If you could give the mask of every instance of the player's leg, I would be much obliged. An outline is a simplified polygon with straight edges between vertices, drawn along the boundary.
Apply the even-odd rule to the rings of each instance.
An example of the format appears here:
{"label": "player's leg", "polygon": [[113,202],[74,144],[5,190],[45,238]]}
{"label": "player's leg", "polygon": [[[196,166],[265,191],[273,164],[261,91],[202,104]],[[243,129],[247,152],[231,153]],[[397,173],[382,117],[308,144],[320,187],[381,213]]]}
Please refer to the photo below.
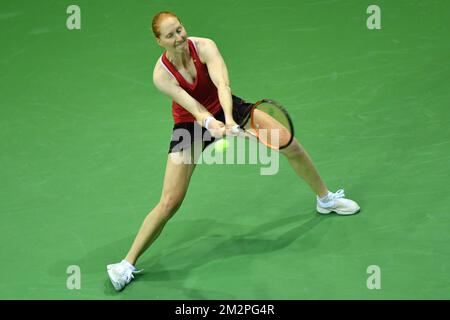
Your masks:
{"label": "player's leg", "polygon": [[297,175],[304,179],[315,193],[320,197],[327,195],[328,191],[326,184],[325,184],[314,165],[311,158],[305,148],[294,138],[290,145],[279,151],[286,157],[292,168],[293,168]]}
{"label": "player's leg", "polygon": [[311,159],[305,148],[294,138],[291,144],[287,148],[280,150],[287,158],[289,162],[297,174],[305,180],[315,192],[317,195],[317,202],[316,211],[322,214],[328,214],[332,212],[342,215],[351,215],[356,213],[361,209],[355,201],[344,198],[345,194],[343,188],[334,193],[329,191],[313,164]]}
{"label": "player's leg", "polygon": [[[162,193],[159,203],[155,206],[145,218],[137,235],[125,259],[130,263],[134,265],[139,257],[157,238],[163,229],[165,225],[176,212],[181,205],[187,191],[190,180],[195,167],[195,162],[198,158],[198,154],[193,156],[193,148],[168,154]],[[185,161],[188,155],[192,161]]]}
{"label": "player's leg", "polygon": [[[311,188],[317,194],[317,210],[319,213],[326,214],[333,212],[343,215],[349,215],[357,212],[361,209],[356,202],[352,200],[344,198],[345,194],[343,189],[338,190],[336,193],[330,192],[316,169],[306,149],[294,138],[288,147],[281,149],[280,152],[285,155],[297,175],[304,179]],[[280,145],[284,144],[283,139],[286,139],[286,133],[280,124],[266,113],[255,110],[253,116],[256,123],[260,124],[265,128],[269,129],[268,132],[270,135],[270,129],[278,129],[279,135],[281,141]],[[270,137],[267,141],[273,141]]]}
{"label": "player's leg", "polygon": [[190,179],[195,168],[195,164],[201,152],[202,141],[198,141],[189,147],[189,145],[182,150],[173,152],[172,145],[167,160],[163,186],[162,194],[158,204],[151,211],[144,220],[126,257],[119,263],[107,265],[107,270],[110,280],[117,291],[121,290],[134,278],[134,274],[139,272],[134,265],[141,254],[154,242],[161,232],[167,222],[175,213],[180,206],[184,198],[187,191]]}
{"label": "player's leg", "polygon": [[[284,155],[285,155],[297,175],[304,179],[314,192],[320,197],[327,195],[328,190],[324,182],[312,162],[311,158],[303,146],[294,138],[287,148],[285,148],[279,151]],[[289,132],[285,127],[267,114],[258,110],[254,110],[253,116],[256,123],[260,124],[261,128],[267,129],[264,134],[267,134],[267,141],[272,144],[276,141],[270,136],[273,134],[273,129],[277,129],[277,138],[279,138],[279,145],[285,145],[290,139],[291,134]],[[250,121],[245,126],[246,129],[250,129]]]}

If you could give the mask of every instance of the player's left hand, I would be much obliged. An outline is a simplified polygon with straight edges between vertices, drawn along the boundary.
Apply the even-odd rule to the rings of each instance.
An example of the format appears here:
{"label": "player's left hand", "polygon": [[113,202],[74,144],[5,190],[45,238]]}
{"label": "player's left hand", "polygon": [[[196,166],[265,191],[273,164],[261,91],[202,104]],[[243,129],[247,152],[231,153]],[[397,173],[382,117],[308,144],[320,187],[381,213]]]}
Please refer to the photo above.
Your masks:
{"label": "player's left hand", "polygon": [[234,120],[235,119],[230,120],[226,121],[225,127],[226,129],[226,135],[236,135],[240,132],[236,130],[238,130],[239,126]]}

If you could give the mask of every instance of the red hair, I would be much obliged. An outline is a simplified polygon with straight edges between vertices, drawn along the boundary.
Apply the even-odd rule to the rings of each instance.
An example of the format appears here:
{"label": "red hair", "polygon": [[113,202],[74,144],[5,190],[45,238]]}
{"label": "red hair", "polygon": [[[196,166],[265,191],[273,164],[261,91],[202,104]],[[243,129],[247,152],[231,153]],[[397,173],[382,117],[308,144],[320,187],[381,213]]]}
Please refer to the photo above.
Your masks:
{"label": "red hair", "polygon": [[152,30],[156,38],[159,38],[161,34],[160,31],[160,25],[163,19],[167,17],[172,17],[176,18],[181,24],[181,22],[177,15],[172,12],[168,11],[158,12],[153,18],[152,23]]}

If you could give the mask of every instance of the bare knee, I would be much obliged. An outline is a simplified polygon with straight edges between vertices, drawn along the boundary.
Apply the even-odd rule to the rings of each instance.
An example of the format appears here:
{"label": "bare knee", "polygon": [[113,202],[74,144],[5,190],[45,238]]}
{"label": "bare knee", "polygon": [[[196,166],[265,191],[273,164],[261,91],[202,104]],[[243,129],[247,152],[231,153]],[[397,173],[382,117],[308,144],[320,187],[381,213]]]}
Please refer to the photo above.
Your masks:
{"label": "bare knee", "polygon": [[296,139],[294,139],[289,146],[281,150],[281,153],[285,155],[285,156],[289,158],[293,157],[297,157],[303,155],[305,152],[304,148],[302,147]]}
{"label": "bare knee", "polygon": [[161,198],[161,199],[159,203],[159,211],[162,218],[167,221],[168,220],[175,214],[180,207],[182,203],[184,197],[183,196],[171,195],[166,195]]}

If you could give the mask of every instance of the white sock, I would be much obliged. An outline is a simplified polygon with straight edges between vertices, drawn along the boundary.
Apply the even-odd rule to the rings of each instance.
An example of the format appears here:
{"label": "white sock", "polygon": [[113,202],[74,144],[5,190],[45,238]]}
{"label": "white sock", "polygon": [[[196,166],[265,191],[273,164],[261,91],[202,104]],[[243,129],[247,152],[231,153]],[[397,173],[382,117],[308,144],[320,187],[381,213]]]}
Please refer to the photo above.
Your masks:
{"label": "white sock", "polygon": [[127,260],[124,259],[120,262],[129,268],[131,268],[133,271],[137,269],[132,265],[132,264],[127,261]]}
{"label": "white sock", "polygon": [[329,190],[327,194],[328,195],[326,195],[322,197],[317,196],[317,201],[318,199],[319,204],[321,204],[321,205],[329,203],[331,200],[331,196],[332,194]]}

